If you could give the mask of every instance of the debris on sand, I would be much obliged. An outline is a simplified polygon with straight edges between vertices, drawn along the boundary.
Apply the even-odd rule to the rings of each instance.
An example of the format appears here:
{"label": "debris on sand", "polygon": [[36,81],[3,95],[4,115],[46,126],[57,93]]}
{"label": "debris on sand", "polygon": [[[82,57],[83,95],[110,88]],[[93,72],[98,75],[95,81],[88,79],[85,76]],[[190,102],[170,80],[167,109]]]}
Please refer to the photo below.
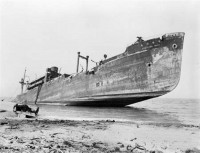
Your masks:
{"label": "debris on sand", "polygon": [[[168,148],[159,147],[162,149],[158,149],[158,147],[150,148],[144,143],[139,143],[138,137],[127,139],[130,141],[125,141],[120,137],[121,141],[108,140],[111,135],[114,136],[116,135],[112,131],[110,135],[102,135],[111,129],[111,126],[117,126],[118,123],[113,124],[113,122],[97,121],[87,121],[51,120],[13,120],[0,120],[1,125],[0,128],[2,134],[0,136],[0,152],[4,153],[9,152],[18,152],[16,153],[25,152],[81,152],[119,152],[148,153],[166,153]],[[196,149],[187,149],[184,153],[200,153],[200,150]],[[94,137],[95,133],[96,133],[98,137]],[[106,136],[108,139],[102,139]],[[137,131],[137,127],[133,126]]]}
{"label": "debris on sand", "polygon": [[184,152],[187,153],[200,153],[200,150],[196,148],[192,148],[194,149],[188,149]]}
{"label": "debris on sand", "polygon": [[6,110],[0,110],[0,113],[6,112]]}

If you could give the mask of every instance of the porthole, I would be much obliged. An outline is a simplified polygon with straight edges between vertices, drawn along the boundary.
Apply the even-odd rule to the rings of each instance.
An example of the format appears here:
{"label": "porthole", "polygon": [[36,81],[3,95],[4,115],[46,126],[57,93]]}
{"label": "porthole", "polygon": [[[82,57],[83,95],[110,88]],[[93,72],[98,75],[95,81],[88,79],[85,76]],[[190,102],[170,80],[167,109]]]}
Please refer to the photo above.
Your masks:
{"label": "porthole", "polygon": [[152,63],[147,63],[146,65],[149,67],[151,67]]}
{"label": "porthole", "polygon": [[177,44],[173,44],[172,47],[174,49],[176,49],[178,47]]}

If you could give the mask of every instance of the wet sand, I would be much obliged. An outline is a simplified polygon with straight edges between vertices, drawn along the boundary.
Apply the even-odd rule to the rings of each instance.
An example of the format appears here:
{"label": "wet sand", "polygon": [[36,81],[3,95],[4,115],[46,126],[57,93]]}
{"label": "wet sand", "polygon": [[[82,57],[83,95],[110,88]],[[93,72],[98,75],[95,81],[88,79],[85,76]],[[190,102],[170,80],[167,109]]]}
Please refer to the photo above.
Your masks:
{"label": "wet sand", "polygon": [[178,153],[180,152],[191,153],[195,152],[200,153],[200,127],[195,125],[187,125],[180,123],[165,123],[131,122],[124,122],[112,120],[101,120],[89,121],[81,120],[77,121],[73,120],[65,120],[37,118],[29,119],[25,118],[22,114],[19,118],[11,111],[0,108],[0,152],[76,152],[132,152],[151,153],[155,152],[160,153]]}

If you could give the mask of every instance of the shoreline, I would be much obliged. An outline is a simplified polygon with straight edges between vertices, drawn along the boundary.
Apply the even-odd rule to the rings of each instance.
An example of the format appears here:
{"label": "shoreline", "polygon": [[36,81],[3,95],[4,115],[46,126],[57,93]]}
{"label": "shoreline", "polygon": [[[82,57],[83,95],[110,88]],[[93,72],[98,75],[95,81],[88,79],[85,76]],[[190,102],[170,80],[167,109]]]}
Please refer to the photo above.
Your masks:
{"label": "shoreline", "polygon": [[0,152],[66,152],[119,152],[154,153],[152,152],[162,153],[169,152],[191,153],[195,152],[200,153],[198,140],[200,132],[200,126],[187,126],[179,124],[176,125],[159,123],[153,124],[154,123],[141,124],[143,123],[124,122],[109,120],[97,120],[93,121],[79,120],[56,120],[33,118],[35,119],[17,118],[13,112],[7,111],[1,112],[0,125]]}
{"label": "shoreline", "polygon": [[[12,111],[13,103],[7,102],[9,103],[4,102],[0,102],[0,152],[4,153],[9,152],[39,152],[43,153],[56,152],[62,153],[63,152],[98,152],[115,152],[124,153],[128,152],[141,153],[200,153],[200,125],[196,124],[185,124],[173,119],[171,120],[137,120],[133,121],[106,119],[90,119],[68,118],[62,119],[62,116],[55,116],[52,114],[42,112],[35,118],[27,118],[23,115],[18,116]],[[141,111],[139,115],[143,115]]]}

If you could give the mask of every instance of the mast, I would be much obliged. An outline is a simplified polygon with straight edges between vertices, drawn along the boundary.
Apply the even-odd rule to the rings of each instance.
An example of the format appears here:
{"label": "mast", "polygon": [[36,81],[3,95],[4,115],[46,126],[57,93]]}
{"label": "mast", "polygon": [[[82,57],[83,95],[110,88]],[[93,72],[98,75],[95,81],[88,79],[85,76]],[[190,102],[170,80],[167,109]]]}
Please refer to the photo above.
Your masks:
{"label": "mast", "polygon": [[21,95],[23,93],[23,89],[25,82],[26,70],[26,69],[25,67],[24,75],[20,82],[19,82],[21,85]]}

